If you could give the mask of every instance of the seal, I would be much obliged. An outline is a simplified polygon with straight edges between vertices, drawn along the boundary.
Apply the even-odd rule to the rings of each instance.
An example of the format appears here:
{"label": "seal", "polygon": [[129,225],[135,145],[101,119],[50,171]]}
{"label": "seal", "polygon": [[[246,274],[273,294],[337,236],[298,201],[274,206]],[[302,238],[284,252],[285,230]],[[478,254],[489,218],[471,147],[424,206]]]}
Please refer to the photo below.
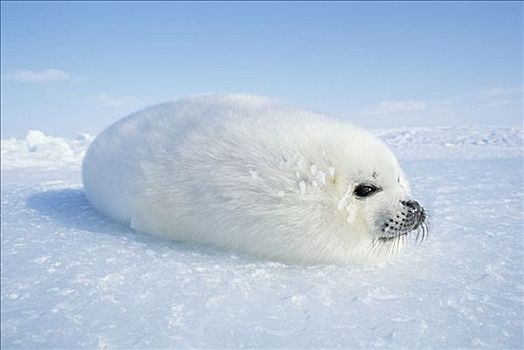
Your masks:
{"label": "seal", "polygon": [[409,242],[423,241],[427,234],[425,210],[411,197],[409,184],[394,155],[384,144],[368,132],[326,115],[290,107],[265,98],[245,95],[203,95],[161,104],[140,111],[117,122],[98,135],[88,149],[83,162],[83,179],[85,194],[94,207],[106,215],[130,226],[135,230],[180,241],[210,245],[289,263],[324,263],[377,262],[394,254]]}

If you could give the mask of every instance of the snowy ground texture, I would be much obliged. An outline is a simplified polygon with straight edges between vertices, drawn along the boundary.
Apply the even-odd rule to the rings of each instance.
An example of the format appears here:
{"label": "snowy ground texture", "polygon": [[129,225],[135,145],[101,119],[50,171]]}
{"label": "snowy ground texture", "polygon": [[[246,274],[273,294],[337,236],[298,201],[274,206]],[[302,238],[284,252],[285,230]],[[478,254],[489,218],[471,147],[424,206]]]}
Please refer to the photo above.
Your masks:
{"label": "snowy ground texture", "polygon": [[394,149],[411,181],[415,195],[430,212],[432,229],[429,239],[420,246],[412,247],[395,259],[378,266],[290,266],[206,248],[165,241],[136,233],[104,218],[91,209],[82,192],[79,165],[91,137],[84,134],[73,140],[51,137],[34,130],[23,140],[2,140],[1,235],[1,348],[278,348],[524,348],[524,262],[523,133],[521,128],[455,128],[379,130],[374,132]]}

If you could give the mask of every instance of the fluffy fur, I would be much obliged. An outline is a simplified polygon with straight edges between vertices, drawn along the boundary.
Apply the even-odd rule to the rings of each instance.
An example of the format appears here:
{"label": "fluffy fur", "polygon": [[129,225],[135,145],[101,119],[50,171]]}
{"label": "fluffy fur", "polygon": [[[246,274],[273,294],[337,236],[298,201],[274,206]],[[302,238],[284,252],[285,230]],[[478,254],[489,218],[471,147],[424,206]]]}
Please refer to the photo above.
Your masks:
{"label": "fluffy fur", "polygon": [[[89,148],[83,163],[83,178],[86,197],[99,211],[140,231],[182,241],[207,244],[289,262],[322,263],[340,263],[381,260],[385,253],[376,247],[379,238],[384,237],[384,224],[406,209],[401,202],[410,199],[409,187],[396,159],[386,146],[367,132],[324,115],[285,106],[260,97],[230,95],[226,96],[200,96],[154,106],[136,113],[114,124],[99,135]],[[353,193],[354,187],[363,182],[377,184],[383,189],[369,198],[357,198]]]}

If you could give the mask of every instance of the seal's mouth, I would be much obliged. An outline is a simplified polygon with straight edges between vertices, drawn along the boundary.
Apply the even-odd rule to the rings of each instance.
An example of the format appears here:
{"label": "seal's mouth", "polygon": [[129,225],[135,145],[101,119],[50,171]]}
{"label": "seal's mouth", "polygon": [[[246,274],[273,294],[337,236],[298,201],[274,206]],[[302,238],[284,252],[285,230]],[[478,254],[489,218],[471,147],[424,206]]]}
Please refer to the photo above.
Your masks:
{"label": "seal's mouth", "polygon": [[410,200],[411,201],[400,201],[401,206],[401,210],[397,212],[394,216],[382,224],[379,233],[375,236],[367,254],[371,254],[375,256],[384,256],[395,255],[401,247],[407,245],[411,240],[416,244],[421,243],[428,237],[429,227],[426,218],[426,212],[418,202]]}
{"label": "seal's mouth", "polygon": [[387,236],[389,237],[382,236],[378,237],[378,240],[382,242],[390,242],[397,239],[402,238],[402,237],[407,235],[407,233],[402,233],[404,234],[401,234],[393,236]]}
{"label": "seal's mouth", "polygon": [[411,232],[415,232],[415,242],[420,242],[420,243],[426,239],[428,235],[428,225],[426,219],[427,215],[423,207],[416,201],[411,200],[406,201],[399,201],[402,205],[402,210],[393,218],[391,218],[383,224],[381,231],[377,238],[382,242],[389,242],[402,240],[408,236]]}

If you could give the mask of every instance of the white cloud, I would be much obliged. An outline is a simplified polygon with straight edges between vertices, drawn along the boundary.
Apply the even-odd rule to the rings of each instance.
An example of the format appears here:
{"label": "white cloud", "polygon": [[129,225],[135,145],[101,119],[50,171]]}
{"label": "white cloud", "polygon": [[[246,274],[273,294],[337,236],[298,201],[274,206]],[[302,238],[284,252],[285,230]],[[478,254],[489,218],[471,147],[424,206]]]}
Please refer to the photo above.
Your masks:
{"label": "white cloud", "polygon": [[426,110],[427,106],[426,102],[413,100],[402,100],[398,101],[382,101],[375,105],[370,107],[363,113],[364,115],[373,116],[395,114],[407,112],[419,111]]}
{"label": "white cloud", "polygon": [[490,107],[498,107],[515,103],[519,103],[522,104],[522,97],[523,91],[522,87],[498,87],[495,88],[483,90],[473,96],[474,99],[480,104]]}
{"label": "white cloud", "polygon": [[523,124],[523,87],[518,85],[513,87],[495,87],[457,96],[450,96],[445,98],[423,101],[413,100],[384,101],[363,107],[355,113],[365,126],[376,127],[417,126],[437,126],[490,124],[509,125]]}
{"label": "white cloud", "polygon": [[434,101],[429,104],[430,109],[447,108],[470,108],[474,107],[483,108],[500,107],[508,105],[522,105],[523,87],[494,87],[496,88],[486,89],[465,95],[452,97]]}
{"label": "white cloud", "polygon": [[419,112],[424,111],[424,113],[438,112],[442,114],[456,114],[455,112],[462,112],[476,108],[493,108],[505,106],[515,106],[522,105],[523,87],[496,87],[460,96],[449,97],[437,100],[429,101],[407,100],[387,101],[383,101],[365,108],[361,111],[360,115],[365,116],[396,116],[412,114],[411,112]]}
{"label": "white cloud", "polygon": [[474,95],[481,100],[491,100],[495,98],[505,98],[509,96],[514,96],[515,94],[522,95],[522,87],[494,87],[496,88],[486,89],[481,91]]}
{"label": "white cloud", "polygon": [[141,103],[140,99],[130,96],[113,96],[105,94],[99,94],[95,100],[98,105],[102,107],[117,108],[128,108],[135,107]]}
{"label": "white cloud", "polygon": [[6,76],[7,78],[15,81],[24,82],[42,82],[59,81],[68,80],[71,78],[70,74],[58,69],[51,68],[38,71],[33,70],[19,69],[9,72]]}

